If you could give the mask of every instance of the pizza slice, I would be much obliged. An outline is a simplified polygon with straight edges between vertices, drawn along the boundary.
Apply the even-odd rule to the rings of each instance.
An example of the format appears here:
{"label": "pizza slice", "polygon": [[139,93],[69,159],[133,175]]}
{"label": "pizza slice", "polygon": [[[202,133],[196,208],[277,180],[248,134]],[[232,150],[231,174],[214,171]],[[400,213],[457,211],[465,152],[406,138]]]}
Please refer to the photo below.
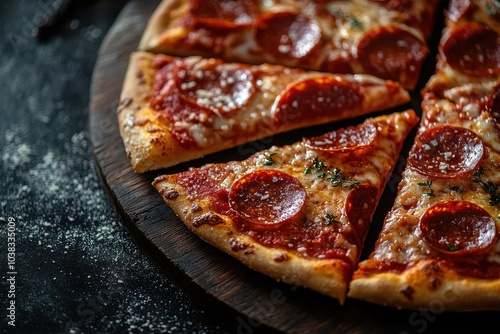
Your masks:
{"label": "pizza slice", "polygon": [[500,2],[492,0],[474,0],[470,1],[452,0],[445,15],[446,23],[439,46],[439,52],[437,59],[436,71],[427,84],[425,89],[460,105],[464,106],[472,102],[485,103],[494,86],[500,82]]}
{"label": "pizza slice", "polygon": [[130,160],[135,171],[142,172],[167,167],[247,142],[290,130],[358,116],[400,105],[409,101],[409,93],[393,81],[386,81],[367,75],[338,75],[287,68],[275,65],[247,65],[197,57],[182,58],[139,52],[132,55],[124,83],[118,113],[121,134]]}
{"label": "pizza slice", "polygon": [[425,95],[423,105],[424,117],[409,156],[394,206],[387,216],[374,250],[367,260],[360,263],[350,287],[349,296],[378,303],[407,308],[438,308],[442,310],[485,310],[500,309],[500,127],[498,116],[500,91],[498,86],[491,94],[485,109],[478,103],[459,108],[454,102],[439,98],[431,93]]}
{"label": "pizza slice", "polygon": [[405,137],[418,122],[418,116],[410,110],[405,112],[371,118],[359,125],[331,132],[287,146],[270,148],[241,161],[207,165],[176,174],[159,176],[152,182],[165,201],[190,230],[207,242],[229,254],[251,268],[284,282],[301,285],[338,299],[343,303],[352,273],[356,267],[367,231],[380,197],[396,163]]}
{"label": "pizza slice", "polygon": [[145,51],[166,53],[181,56],[192,56],[215,57],[230,61],[259,64],[268,63],[338,73],[365,73],[400,82],[404,87],[412,89],[416,86],[423,62],[429,51],[427,44],[437,12],[440,7],[440,0],[411,1],[379,1],[375,0],[325,1],[274,0],[268,1],[240,0],[207,1],[197,0],[164,0],[151,18],[138,48]]}

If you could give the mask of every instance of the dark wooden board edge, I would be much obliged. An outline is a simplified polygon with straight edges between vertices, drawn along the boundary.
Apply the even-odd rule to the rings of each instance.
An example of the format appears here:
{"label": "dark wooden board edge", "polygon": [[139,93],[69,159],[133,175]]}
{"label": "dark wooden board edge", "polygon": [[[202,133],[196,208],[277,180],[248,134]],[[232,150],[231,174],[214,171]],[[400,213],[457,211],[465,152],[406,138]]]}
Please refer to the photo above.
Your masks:
{"label": "dark wooden board edge", "polygon": [[[294,333],[312,332],[317,333],[417,333],[466,332],[478,329],[478,323],[482,329],[495,329],[494,316],[491,312],[458,314],[454,313],[443,313],[438,300],[430,309],[421,311],[397,310],[350,299],[341,307],[337,301],[309,290],[280,283],[247,268],[234,259],[202,241],[188,230],[166,205],[151,184],[153,179],[163,171],[138,175],[134,173],[127,158],[118,129],[116,114],[120,92],[130,53],[135,50],[146,24],[158,1],[143,1],[135,0],[128,3],[107,35],[101,47],[92,80],[89,119],[90,136],[96,167],[112,206],[123,225],[135,241],[166,275],[172,278],[209,312],[226,321],[236,332],[249,333],[272,330]],[[298,131],[255,142],[170,169],[169,173],[184,170],[189,166],[198,166],[208,162],[225,161],[237,157],[241,159],[258,150],[273,144],[279,145],[292,142],[306,133],[319,133],[331,130],[332,124]],[[376,213],[379,229],[384,214],[394,199],[398,175],[405,167],[403,158],[384,194],[384,199]],[[417,88],[413,93],[413,102],[407,106],[420,110],[420,96]],[[422,85],[432,72],[434,59],[428,59],[431,65],[421,79]],[[359,119],[335,123],[335,128],[358,123]],[[368,244],[373,243],[377,234],[377,226],[368,238]]]}

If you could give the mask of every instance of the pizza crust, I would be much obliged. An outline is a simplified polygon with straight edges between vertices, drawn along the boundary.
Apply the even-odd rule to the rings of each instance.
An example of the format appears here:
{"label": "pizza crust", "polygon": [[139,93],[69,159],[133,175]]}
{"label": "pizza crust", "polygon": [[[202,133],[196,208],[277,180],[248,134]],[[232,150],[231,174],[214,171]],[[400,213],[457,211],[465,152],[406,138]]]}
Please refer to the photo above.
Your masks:
{"label": "pizza crust", "polygon": [[463,311],[500,310],[500,280],[491,280],[460,277],[450,269],[445,268],[430,260],[422,260],[401,274],[389,272],[379,273],[358,277],[352,281],[349,288],[348,297],[364,300],[384,305],[394,306],[398,308],[415,309],[426,309],[442,311]]}

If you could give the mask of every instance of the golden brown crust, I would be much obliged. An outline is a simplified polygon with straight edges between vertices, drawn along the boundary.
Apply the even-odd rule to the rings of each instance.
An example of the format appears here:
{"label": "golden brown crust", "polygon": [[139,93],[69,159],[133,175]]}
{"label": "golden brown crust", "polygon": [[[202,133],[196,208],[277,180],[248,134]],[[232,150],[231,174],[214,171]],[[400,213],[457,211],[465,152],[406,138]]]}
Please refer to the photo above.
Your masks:
{"label": "golden brown crust", "polygon": [[443,267],[432,260],[422,260],[402,273],[384,272],[357,276],[350,284],[348,296],[380,304],[394,306],[399,308],[418,309],[423,308],[444,311],[500,310],[500,280],[496,279],[491,280],[474,278],[464,278],[459,276],[451,270]]}

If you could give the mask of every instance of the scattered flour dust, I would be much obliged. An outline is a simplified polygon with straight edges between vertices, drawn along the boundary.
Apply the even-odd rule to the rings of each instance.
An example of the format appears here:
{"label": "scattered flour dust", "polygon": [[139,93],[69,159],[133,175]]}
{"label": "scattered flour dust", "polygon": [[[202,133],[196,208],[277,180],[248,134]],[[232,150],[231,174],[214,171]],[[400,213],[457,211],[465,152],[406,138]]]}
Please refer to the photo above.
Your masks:
{"label": "scattered flour dust", "polygon": [[[75,333],[86,329],[92,332],[197,333],[221,332],[219,325],[203,312],[138,250],[131,238],[120,225],[110,207],[92,161],[89,140],[85,131],[73,134],[70,138],[58,138],[62,141],[56,145],[26,139],[28,132],[21,129],[8,129],[0,142],[1,172],[7,186],[0,190],[0,222],[11,216],[15,217],[18,222],[18,263],[39,269],[30,271],[31,278],[23,277],[23,269],[19,268],[19,281],[23,288],[19,296],[25,317],[19,316],[27,321],[31,314],[42,314],[48,318],[70,326]],[[79,316],[78,309],[79,305],[103,290],[107,293],[109,304],[90,321]],[[74,291],[68,303],[67,290],[75,289],[74,282],[75,278],[85,288],[81,291]],[[81,276],[82,266],[89,266],[87,278]],[[0,228],[0,236],[3,240],[6,229]],[[181,321],[177,318],[178,313],[184,314],[183,319],[191,319]],[[27,254],[35,248],[39,250],[36,254]],[[23,243],[29,251],[23,252]]]}

